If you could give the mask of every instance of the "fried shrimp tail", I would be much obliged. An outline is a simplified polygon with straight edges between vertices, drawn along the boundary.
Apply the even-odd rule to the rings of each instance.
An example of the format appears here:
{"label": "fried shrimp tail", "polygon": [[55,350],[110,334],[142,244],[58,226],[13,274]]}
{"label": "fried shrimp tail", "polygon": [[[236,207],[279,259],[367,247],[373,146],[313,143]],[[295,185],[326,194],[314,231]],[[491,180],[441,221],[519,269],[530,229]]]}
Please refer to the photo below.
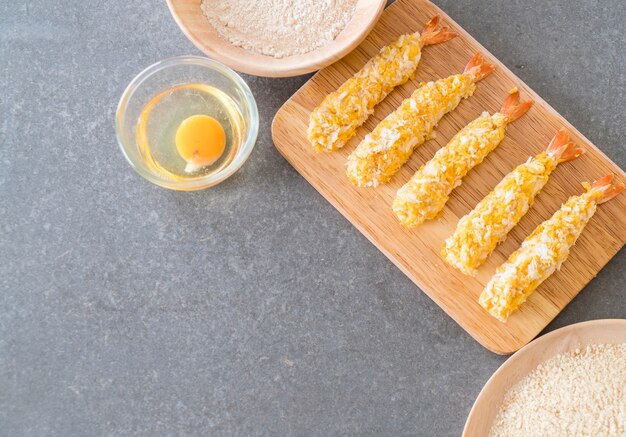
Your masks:
{"label": "fried shrimp tail", "polygon": [[609,174],[594,182],[591,186],[591,191],[595,190],[596,192],[600,193],[597,203],[601,204],[609,201],[621,193],[625,188],[624,183],[620,182],[613,184],[614,174]]}
{"label": "fried shrimp tail", "polygon": [[440,16],[436,15],[426,24],[422,32],[421,36],[421,40],[422,46],[434,45],[442,43],[454,38],[459,35],[457,33],[449,31],[447,27],[443,27],[439,26]]}
{"label": "fried shrimp tail", "polygon": [[513,89],[505,100],[502,107],[500,111],[503,114],[508,118],[509,122],[512,122],[516,120],[526,113],[534,103],[532,100],[521,102],[520,99],[520,95],[517,89]]}
{"label": "fried shrimp tail", "polygon": [[569,134],[565,128],[561,128],[554,137],[547,148],[546,153],[554,158],[559,163],[574,159],[584,154],[585,150],[576,146],[570,141]]}
{"label": "fried shrimp tail", "polygon": [[497,67],[493,64],[486,64],[482,55],[477,52],[472,57],[468,63],[465,68],[464,73],[470,75],[474,78],[474,82],[478,82],[493,72]]}

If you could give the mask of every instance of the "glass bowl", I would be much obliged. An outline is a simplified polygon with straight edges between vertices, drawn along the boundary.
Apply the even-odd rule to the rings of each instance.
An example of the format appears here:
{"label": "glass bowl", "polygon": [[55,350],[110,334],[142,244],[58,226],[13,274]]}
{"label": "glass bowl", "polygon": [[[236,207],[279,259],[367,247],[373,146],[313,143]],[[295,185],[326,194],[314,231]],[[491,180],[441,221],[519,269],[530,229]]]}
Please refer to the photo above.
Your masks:
{"label": "glass bowl", "polygon": [[[148,67],[133,79],[124,92],[119,102],[116,114],[116,133],[118,142],[125,157],[136,172],[149,181],[165,188],[188,191],[202,189],[215,185],[229,177],[240,168],[249,156],[254,146],[258,132],[259,119],[257,106],[250,89],[240,76],[228,67],[207,58],[192,56],[181,56],[160,61]],[[147,164],[141,153],[136,139],[138,123],[142,111],[155,96],[172,87],[192,83],[209,85],[222,91],[237,105],[243,120],[243,131],[233,159],[224,167],[214,173],[181,179],[170,177],[167,172],[162,172]]]}

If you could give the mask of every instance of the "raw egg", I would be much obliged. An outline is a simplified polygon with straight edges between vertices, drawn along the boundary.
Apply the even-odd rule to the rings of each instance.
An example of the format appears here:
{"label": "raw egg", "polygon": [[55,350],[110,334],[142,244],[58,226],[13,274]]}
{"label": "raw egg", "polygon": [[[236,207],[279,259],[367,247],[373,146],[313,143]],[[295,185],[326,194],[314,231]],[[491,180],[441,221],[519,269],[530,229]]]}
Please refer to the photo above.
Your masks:
{"label": "raw egg", "polygon": [[187,172],[193,172],[202,167],[212,164],[220,158],[224,152],[226,141],[225,133],[221,124],[213,117],[206,115],[194,115],[184,120],[177,129],[175,140],[177,150],[179,154],[187,163],[185,170]]}

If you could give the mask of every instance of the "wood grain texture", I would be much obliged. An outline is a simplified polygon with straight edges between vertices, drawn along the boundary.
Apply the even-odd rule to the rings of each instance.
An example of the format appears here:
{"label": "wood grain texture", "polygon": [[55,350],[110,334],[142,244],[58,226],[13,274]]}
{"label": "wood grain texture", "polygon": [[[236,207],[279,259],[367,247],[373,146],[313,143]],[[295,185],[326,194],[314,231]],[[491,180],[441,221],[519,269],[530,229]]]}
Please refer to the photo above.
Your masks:
{"label": "wood grain texture", "polygon": [[529,344],[509,358],[491,377],[482,389],[471,410],[464,428],[463,437],[483,437],[488,435],[506,393],[540,364],[559,354],[574,352],[577,348],[582,350],[588,346],[596,344],[619,344],[626,343],[626,320],[616,319],[604,319],[578,323],[564,327],[541,337]]}
{"label": "wood grain texture", "polygon": [[204,16],[201,9],[201,0],[167,0],[168,7],[175,20],[187,38],[199,49],[211,58],[219,61],[238,71],[258,76],[273,77],[283,77],[301,75],[324,67],[340,59],[355,48],[367,35],[376,23],[386,4],[386,0],[358,0],[352,19],[337,37],[327,45],[319,48],[308,53],[280,58],[255,53],[234,45],[220,36],[218,32],[211,26]]}
{"label": "wood grain texture", "polygon": [[[298,91],[277,113],[272,128],[274,143],[282,155],[332,204],[412,280],[471,335],[489,350],[502,354],[514,352],[534,338],[576,295],[622,247],[626,241],[626,194],[600,206],[560,271],[544,282],[522,307],[504,324],[489,316],[477,303],[478,296],[496,269],[542,221],[550,217],[569,196],[583,192],[580,182],[594,180],[613,171],[619,180],[626,181],[626,175],[597,148],[500,62],[436,6],[425,0],[398,0],[383,13],[380,21],[365,41],[345,58],[319,72]],[[462,71],[467,61],[477,50],[498,67],[496,72],[479,83],[475,94],[462,102],[456,110],[445,116],[439,124],[436,137],[417,149],[410,160],[389,184],[369,189],[359,189],[351,185],[345,174],[345,159],[362,138],[414,91],[420,82],[438,79]],[[309,114],[322,100],[355,72],[383,46],[392,42],[401,34],[419,31],[434,14],[440,14],[445,24],[461,35],[452,41],[426,48],[415,79],[396,89],[383,101],[353,139],[340,151],[324,154],[314,154],[306,136]],[[587,155],[558,167],[528,213],[480,269],[476,277],[468,277],[445,263],[440,256],[440,248],[445,238],[452,234],[459,218],[468,212],[510,171],[529,157],[544,150],[559,127],[566,127],[575,143],[586,149]],[[509,90],[517,86],[523,99],[532,98],[536,103],[526,115],[508,127],[507,135],[502,144],[465,178],[462,185],[454,191],[441,217],[412,230],[403,229],[392,213],[391,204],[397,190],[459,130],[483,111],[495,112],[499,109]]]}

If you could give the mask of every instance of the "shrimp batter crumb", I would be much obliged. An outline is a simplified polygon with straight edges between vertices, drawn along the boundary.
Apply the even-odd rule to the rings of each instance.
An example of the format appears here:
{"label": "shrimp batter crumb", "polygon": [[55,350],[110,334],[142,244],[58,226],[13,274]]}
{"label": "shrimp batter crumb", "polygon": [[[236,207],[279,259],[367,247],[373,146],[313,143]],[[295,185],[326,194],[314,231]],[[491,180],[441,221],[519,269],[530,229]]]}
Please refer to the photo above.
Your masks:
{"label": "shrimp batter crumb", "polygon": [[626,344],[600,344],[589,346],[585,349],[558,355],[541,364],[530,374],[506,393],[504,400],[490,433],[490,437],[543,436],[626,436]]}

